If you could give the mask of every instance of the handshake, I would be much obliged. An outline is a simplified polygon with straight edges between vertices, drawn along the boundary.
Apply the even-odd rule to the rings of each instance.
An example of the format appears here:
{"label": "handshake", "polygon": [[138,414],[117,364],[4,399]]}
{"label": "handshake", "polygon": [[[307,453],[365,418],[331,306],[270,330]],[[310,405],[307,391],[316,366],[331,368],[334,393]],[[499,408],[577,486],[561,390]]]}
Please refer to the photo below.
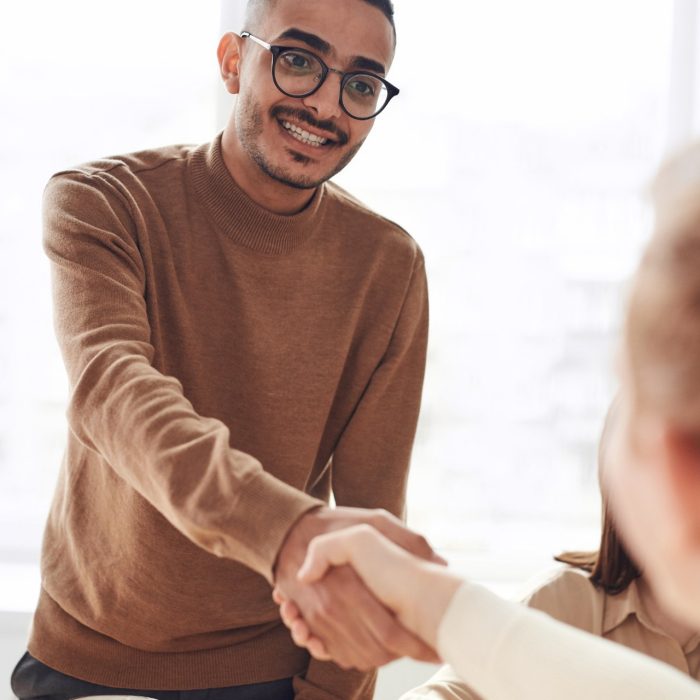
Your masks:
{"label": "handshake", "polygon": [[291,529],[279,552],[275,568],[275,588],[272,596],[280,607],[282,619],[290,629],[295,643],[306,648],[315,659],[334,662],[344,669],[370,670],[403,656],[425,661],[440,661],[435,650],[438,625],[462,580],[447,571],[444,560],[433,551],[425,538],[407,529],[399,519],[385,511],[340,507],[335,509],[321,508],[306,514]]}

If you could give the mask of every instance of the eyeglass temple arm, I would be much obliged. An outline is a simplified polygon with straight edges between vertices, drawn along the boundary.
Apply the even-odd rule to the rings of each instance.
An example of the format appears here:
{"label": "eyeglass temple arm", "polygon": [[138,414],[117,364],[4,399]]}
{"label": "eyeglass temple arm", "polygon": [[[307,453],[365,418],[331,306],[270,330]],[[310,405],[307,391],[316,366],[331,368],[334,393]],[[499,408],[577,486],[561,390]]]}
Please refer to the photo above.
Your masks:
{"label": "eyeglass temple arm", "polygon": [[242,31],[240,35],[242,39],[243,38],[249,38],[267,50],[271,50],[271,44],[268,43],[246,31]]}

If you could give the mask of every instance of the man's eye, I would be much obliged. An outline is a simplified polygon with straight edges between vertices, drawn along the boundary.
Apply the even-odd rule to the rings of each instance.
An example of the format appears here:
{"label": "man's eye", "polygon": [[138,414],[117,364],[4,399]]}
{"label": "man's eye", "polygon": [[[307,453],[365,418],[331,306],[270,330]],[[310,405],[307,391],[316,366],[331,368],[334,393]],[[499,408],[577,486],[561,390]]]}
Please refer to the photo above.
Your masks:
{"label": "man's eye", "polygon": [[367,98],[372,97],[376,94],[376,89],[374,84],[370,80],[359,78],[354,78],[348,82],[346,87],[357,97]]}
{"label": "man's eye", "polygon": [[308,57],[303,54],[292,52],[288,52],[283,54],[282,58],[289,69],[301,71],[311,70],[311,62]]}

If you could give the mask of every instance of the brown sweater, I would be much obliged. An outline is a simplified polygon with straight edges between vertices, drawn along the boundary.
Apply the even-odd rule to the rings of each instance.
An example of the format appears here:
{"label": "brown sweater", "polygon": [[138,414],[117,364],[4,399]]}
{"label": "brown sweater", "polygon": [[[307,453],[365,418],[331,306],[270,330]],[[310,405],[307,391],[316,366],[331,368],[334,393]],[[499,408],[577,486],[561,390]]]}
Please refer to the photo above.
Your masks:
{"label": "brown sweater", "polygon": [[313,661],[293,644],[271,599],[271,568],[288,528],[306,511],[327,501],[332,488],[337,504],[403,511],[408,464],[418,414],[427,337],[427,296],[422,256],[415,242],[399,227],[370,211],[334,184],[321,186],[304,212],[280,217],[258,207],[236,185],[222,161],[220,138],[199,148],[178,146],[99,161],[55,175],[45,193],[45,247],[52,264],[56,329],[70,383],[68,444],[44,538],[41,593],[29,644],[30,652],[49,666],[81,679],[114,687],[181,690],[253,683],[297,675],[298,698],[371,697],[372,678]]}

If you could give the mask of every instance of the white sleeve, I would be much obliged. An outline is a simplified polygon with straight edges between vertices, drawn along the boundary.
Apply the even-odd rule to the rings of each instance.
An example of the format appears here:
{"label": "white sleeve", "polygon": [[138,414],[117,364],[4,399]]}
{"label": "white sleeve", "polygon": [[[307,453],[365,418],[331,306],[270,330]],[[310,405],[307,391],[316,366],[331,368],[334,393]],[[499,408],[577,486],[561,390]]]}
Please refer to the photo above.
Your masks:
{"label": "white sleeve", "polygon": [[453,597],[438,630],[438,652],[473,689],[488,700],[588,700],[592,698],[618,700],[700,700],[700,684],[664,663],[616,644],[561,623],[538,611],[504,600],[482,587],[466,582]]}

